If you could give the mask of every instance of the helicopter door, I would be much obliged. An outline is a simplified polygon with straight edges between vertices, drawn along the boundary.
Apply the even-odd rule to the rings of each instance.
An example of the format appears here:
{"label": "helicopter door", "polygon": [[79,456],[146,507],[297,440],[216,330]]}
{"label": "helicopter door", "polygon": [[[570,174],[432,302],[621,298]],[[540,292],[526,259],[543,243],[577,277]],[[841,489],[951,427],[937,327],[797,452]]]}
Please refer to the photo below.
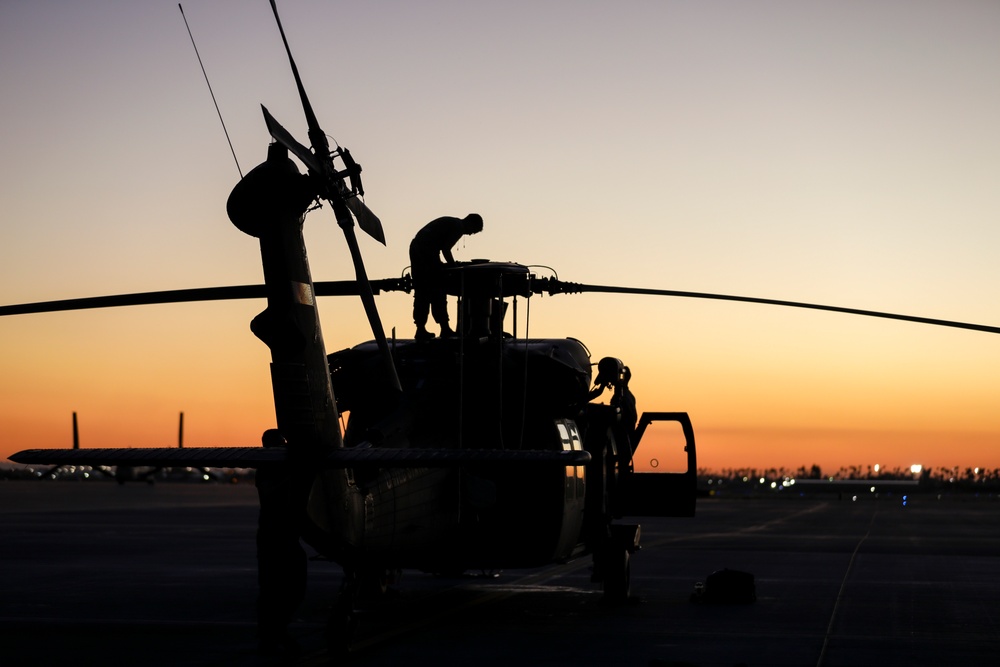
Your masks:
{"label": "helicopter door", "polygon": [[620,514],[635,516],[688,517],[695,515],[696,477],[697,463],[693,428],[688,414],[683,412],[642,413],[636,429],[631,471],[622,473],[620,484],[622,495]]}

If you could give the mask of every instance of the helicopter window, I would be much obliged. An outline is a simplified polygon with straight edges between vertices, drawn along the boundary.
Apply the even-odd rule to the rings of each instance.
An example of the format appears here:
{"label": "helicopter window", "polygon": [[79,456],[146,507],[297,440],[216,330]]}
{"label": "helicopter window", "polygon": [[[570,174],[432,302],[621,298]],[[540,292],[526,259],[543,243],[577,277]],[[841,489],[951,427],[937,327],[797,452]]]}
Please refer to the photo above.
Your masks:
{"label": "helicopter window", "polygon": [[[560,419],[556,421],[556,429],[559,433],[559,438],[562,442],[563,451],[581,451],[583,448],[583,442],[580,438],[580,432],[574,421]],[[584,471],[584,466],[573,466],[566,468],[567,482],[571,478],[577,481],[583,479]],[[572,487],[575,488],[577,484],[573,484]]]}
{"label": "helicopter window", "polygon": [[675,421],[654,421],[648,425],[633,456],[634,469],[638,472],[673,473],[682,473],[687,472],[687,460],[686,443],[683,430],[680,424]]}
{"label": "helicopter window", "polygon": [[[567,451],[572,450],[579,451],[583,449],[579,432],[576,423],[570,420],[557,420],[555,424],[561,440],[562,450]],[[572,466],[566,468],[567,484],[567,498],[578,496],[582,497],[583,490],[581,481],[584,476],[584,466]]]}
{"label": "helicopter window", "polygon": [[561,442],[563,450],[582,450],[582,444],[578,429],[575,423],[569,420],[557,420],[555,423]]}

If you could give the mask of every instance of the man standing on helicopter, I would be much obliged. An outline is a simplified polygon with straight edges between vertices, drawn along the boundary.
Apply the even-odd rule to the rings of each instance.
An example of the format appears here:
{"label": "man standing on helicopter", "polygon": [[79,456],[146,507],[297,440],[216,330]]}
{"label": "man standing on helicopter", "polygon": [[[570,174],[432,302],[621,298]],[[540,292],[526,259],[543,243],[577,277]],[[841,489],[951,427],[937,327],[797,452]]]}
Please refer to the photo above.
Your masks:
{"label": "man standing on helicopter", "polygon": [[[475,234],[483,230],[483,218],[478,214],[472,213],[464,218],[440,217],[428,223],[417,232],[410,245],[409,251],[414,292],[413,319],[416,326],[415,340],[432,339],[435,335],[425,329],[429,312],[440,326],[442,338],[454,336],[454,331],[450,328],[447,307],[447,298],[443,281],[443,267],[454,262],[451,249],[463,235]],[[441,261],[442,254],[445,262]]]}

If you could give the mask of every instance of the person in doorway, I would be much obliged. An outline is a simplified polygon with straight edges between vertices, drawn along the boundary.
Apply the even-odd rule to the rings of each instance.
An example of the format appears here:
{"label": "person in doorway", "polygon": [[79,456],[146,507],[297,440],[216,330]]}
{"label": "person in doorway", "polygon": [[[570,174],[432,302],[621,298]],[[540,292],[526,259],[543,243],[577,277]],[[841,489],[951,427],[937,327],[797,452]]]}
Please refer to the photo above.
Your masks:
{"label": "person in doorway", "polygon": [[455,336],[450,326],[445,288],[443,280],[443,267],[455,263],[451,250],[463,235],[475,234],[483,230],[483,217],[474,213],[463,218],[441,217],[428,223],[417,232],[410,245],[409,251],[414,293],[413,318],[416,326],[415,339],[420,340],[434,339],[434,334],[425,329],[429,313],[440,327],[441,338]]}

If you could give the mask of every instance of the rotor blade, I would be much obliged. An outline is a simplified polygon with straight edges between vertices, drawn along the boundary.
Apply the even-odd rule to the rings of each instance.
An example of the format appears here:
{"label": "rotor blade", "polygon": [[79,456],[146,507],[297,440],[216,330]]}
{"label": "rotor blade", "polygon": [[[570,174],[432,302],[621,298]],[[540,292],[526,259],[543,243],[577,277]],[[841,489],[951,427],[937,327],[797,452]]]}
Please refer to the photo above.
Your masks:
{"label": "rotor blade", "polygon": [[285,48],[303,107],[307,122],[309,139],[312,143],[315,150],[323,155],[329,155],[329,146],[325,134],[320,127],[317,119],[308,98],[282,26],[276,5],[275,0],[271,0],[270,4]]}
{"label": "rotor blade", "polygon": [[[98,448],[81,450],[61,449],[33,449],[23,450],[11,455],[10,460],[23,464],[47,464],[56,463],[64,465],[177,467],[181,466],[227,468],[254,468],[288,461],[288,453],[286,447],[200,447],[183,449],[154,447],[150,448]],[[592,460],[591,454],[585,451],[569,450],[419,449],[394,449],[359,446],[334,450],[311,464],[325,468],[348,468],[366,466],[385,468],[422,468],[431,467],[454,468],[470,464],[505,465],[524,467],[554,467],[584,465]]]}
{"label": "rotor blade", "polygon": [[721,300],[818,310],[889,319],[1000,334],[1000,327],[916,316],[844,307],[774,299],[698,292],[581,284],[552,280],[550,286],[542,289],[552,294],[587,292],[667,296],[686,298]]}
{"label": "rotor blade", "polygon": [[[267,128],[273,139],[287,149],[305,164],[310,173],[316,175],[325,173],[323,167],[317,157],[291,135],[269,112],[265,106],[261,105]],[[348,193],[341,180],[335,180],[337,192],[344,200],[356,219],[360,228],[366,233],[381,244],[386,245],[384,233],[381,221],[363,202]],[[328,199],[332,194],[328,192],[321,195]]]}
{"label": "rotor blade", "polygon": [[[275,0],[271,0],[270,4],[286,51],[307,121],[309,139],[315,154],[311,162],[304,161],[310,168],[311,175],[320,180],[321,194],[332,206],[338,225],[343,229],[351,254],[361,298],[373,334],[380,350],[389,383],[397,392],[401,392],[401,387],[376,306],[355,235],[352,213],[359,208],[354,204],[334,166],[325,132],[320,127],[305,90],[278,13]],[[355,214],[362,229],[384,244],[384,234],[379,220],[373,215],[365,215],[366,206]],[[303,152],[304,146],[295,147],[295,140],[272,118],[273,129],[284,136],[281,140],[288,143],[293,153]],[[265,119],[269,115],[265,110]],[[272,136],[278,137],[272,130]]]}
{"label": "rotor blade", "polygon": [[383,228],[380,219],[360,200],[355,197],[346,199],[346,204],[355,217],[360,228],[370,236],[383,245],[386,245]]}
{"label": "rotor blade", "polygon": [[301,160],[312,173],[317,174],[322,173],[322,165],[313,153],[306,147],[300,143],[272,116],[264,105],[261,106],[267,128],[272,137],[280,144]]}
{"label": "rotor blade", "polygon": [[337,202],[331,201],[340,226],[343,230],[350,251],[356,274],[356,283],[359,288],[359,294],[375,340],[378,346],[387,378],[391,386],[398,392],[402,391],[401,386],[391,353],[374,299],[354,230],[354,226],[350,219],[350,213]]}
{"label": "rotor blade", "polygon": [[282,462],[288,459],[285,447],[264,448],[260,447],[232,447],[154,448],[118,448],[68,449],[27,449],[11,455],[10,460],[25,464],[45,464],[50,461],[58,462],[63,465],[120,466],[143,466],[160,467],[179,466],[228,468],[235,467],[251,467]]}
{"label": "rotor blade", "polygon": [[[265,116],[269,131],[273,137],[303,161],[313,175],[319,177],[325,184],[334,184],[337,195],[346,202],[349,208],[356,218],[361,229],[381,244],[386,245],[384,233],[381,222],[366,206],[348,193],[342,181],[338,176],[330,155],[330,147],[325,133],[320,126],[305,90],[282,25],[275,1],[271,0],[270,4],[283,42],[307,121],[308,134],[314,153],[300,144],[264,110]],[[333,192],[326,192],[322,196],[332,202]]]}
{"label": "rotor blade", "polygon": [[[312,174],[316,175],[325,173],[324,168],[318,159],[311,151],[296,140],[269,112],[265,106],[261,105],[267,128],[273,139],[286,148],[303,162]],[[336,180],[336,185],[338,193],[344,200],[348,208],[353,214],[362,230],[381,244],[386,245],[384,233],[381,221],[363,202],[347,193],[342,181]],[[324,197],[332,196],[331,193],[323,193]]]}
{"label": "rotor blade", "polygon": [[[265,285],[242,285],[174,290],[90,297],[0,306],[0,316],[143,305],[266,298]],[[315,296],[356,296],[361,293],[356,280],[323,281],[314,283]],[[409,291],[408,282],[402,277],[369,281],[370,290],[374,295],[384,291]]]}

